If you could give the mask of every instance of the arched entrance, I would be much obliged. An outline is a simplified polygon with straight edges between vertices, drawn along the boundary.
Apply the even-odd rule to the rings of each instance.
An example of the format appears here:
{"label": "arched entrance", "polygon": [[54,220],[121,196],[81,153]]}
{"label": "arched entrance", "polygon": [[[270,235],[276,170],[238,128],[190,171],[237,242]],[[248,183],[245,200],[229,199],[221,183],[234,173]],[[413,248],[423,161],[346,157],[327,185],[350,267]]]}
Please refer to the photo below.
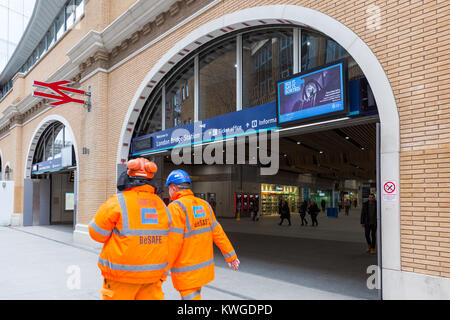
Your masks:
{"label": "arched entrance", "polygon": [[77,180],[78,172],[77,168],[78,160],[76,150],[76,144],[72,129],[66,120],[59,116],[49,116],[41,122],[33,136],[29,149],[25,169],[24,192],[24,226],[39,225],[69,225],[73,227],[76,223],[77,210],[76,203],[78,190]]}
{"label": "arched entrance", "polygon": [[[302,26],[306,26],[327,36],[344,48],[353,58],[362,70],[370,85],[377,103],[380,122],[379,157],[378,161],[379,171],[379,181],[392,180],[399,181],[399,120],[397,108],[393,93],[387,77],[380,63],[375,55],[358,35],[338,21],[320,12],[303,7],[288,5],[276,5],[252,8],[232,13],[204,25],[192,32],[181,40],[163,56],[147,75],[134,96],[122,128],[121,138],[119,143],[117,164],[124,163],[128,157],[133,131],[146,101],[166,74],[183,59],[186,54],[195,50],[227,32],[233,32],[260,25],[283,24]],[[383,246],[382,257],[382,269],[400,270],[400,213],[398,201],[385,201],[381,199],[382,242]]]}

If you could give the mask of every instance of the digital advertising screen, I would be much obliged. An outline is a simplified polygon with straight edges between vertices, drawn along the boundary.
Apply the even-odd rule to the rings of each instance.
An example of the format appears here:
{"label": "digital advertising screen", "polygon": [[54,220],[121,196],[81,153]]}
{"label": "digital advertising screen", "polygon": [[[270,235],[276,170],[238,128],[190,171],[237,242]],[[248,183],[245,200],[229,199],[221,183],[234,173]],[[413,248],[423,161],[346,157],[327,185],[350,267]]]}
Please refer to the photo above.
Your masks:
{"label": "digital advertising screen", "polygon": [[277,82],[277,109],[278,125],[281,126],[288,124],[300,122],[305,122],[314,119],[347,113],[348,109],[346,101],[346,60],[340,60],[340,61],[298,74],[286,80]]}

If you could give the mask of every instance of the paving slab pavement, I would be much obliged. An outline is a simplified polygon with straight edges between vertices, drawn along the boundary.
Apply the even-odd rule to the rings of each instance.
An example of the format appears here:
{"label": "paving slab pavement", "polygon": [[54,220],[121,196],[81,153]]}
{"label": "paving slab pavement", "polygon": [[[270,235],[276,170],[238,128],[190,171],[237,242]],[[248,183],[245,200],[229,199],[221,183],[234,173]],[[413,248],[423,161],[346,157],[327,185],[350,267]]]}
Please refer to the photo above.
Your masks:
{"label": "paving slab pavement", "polygon": [[[280,226],[275,234],[250,232],[245,224],[253,225],[246,221],[232,228],[233,221],[221,220],[239,255],[242,267],[237,272],[229,269],[217,248],[215,253],[216,269],[216,279],[202,289],[203,298],[209,300],[308,300],[377,299],[376,291],[370,291],[365,286],[365,266],[373,263],[374,258],[360,253],[361,243],[345,241],[319,240],[311,238],[286,237],[285,228]],[[37,226],[33,227],[0,227],[0,300],[96,300],[101,298],[99,292],[103,279],[97,266],[99,250],[75,244],[72,238],[72,229],[65,226]],[[166,300],[179,300],[179,294],[173,289],[170,276],[163,286]],[[334,251],[335,266],[323,262],[324,255],[333,256]],[[78,289],[73,277],[78,271],[80,276],[80,284]],[[244,228],[248,233],[244,233],[238,228]],[[360,263],[360,267],[351,267]],[[335,250],[345,250],[340,253]]]}

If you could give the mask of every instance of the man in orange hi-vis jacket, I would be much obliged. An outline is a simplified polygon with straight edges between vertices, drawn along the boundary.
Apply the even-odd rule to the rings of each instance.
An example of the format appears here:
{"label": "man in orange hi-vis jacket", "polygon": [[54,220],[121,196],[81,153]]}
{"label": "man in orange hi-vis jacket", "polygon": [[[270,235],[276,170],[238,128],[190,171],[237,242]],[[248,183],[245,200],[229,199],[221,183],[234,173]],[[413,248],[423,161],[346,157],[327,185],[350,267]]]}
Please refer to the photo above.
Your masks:
{"label": "man in orange hi-vis jacket", "polygon": [[152,180],[157,170],[157,165],[144,158],[130,160],[127,164],[127,173],[121,176],[122,182],[118,188],[124,192],[112,196],[104,203],[100,207],[94,218],[89,225],[90,236],[96,241],[104,243],[99,260],[98,265],[104,278],[103,287],[100,292],[104,300],[164,300],[164,295],[161,285],[168,275],[164,274],[168,266],[168,241],[171,216],[163,201],[156,195]]}
{"label": "man in orange hi-vis jacket", "polygon": [[165,185],[169,187],[169,193],[172,201],[168,207],[172,217],[171,232],[169,236],[169,266],[171,273],[171,277],[174,288],[178,290],[183,300],[201,300],[201,287],[214,280],[214,265],[213,242],[219,247],[230,268],[237,270],[240,263],[231,243],[217,220],[211,207],[208,202],[196,197],[190,189],[191,181],[187,173],[182,170],[174,170],[168,177]]}

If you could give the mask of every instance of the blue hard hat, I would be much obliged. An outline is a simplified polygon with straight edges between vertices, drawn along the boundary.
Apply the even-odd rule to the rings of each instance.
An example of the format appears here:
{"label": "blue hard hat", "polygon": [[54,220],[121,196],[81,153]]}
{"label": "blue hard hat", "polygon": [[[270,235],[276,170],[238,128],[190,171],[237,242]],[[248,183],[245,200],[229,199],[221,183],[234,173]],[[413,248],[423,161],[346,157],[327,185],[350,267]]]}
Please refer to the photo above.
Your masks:
{"label": "blue hard hat", "polygon": [[175,170],[171,172],[167,178],[165,186],[167,187],[168,186],[173,183],[175,184],[188,183],[190,184],[191,182],[189,175],[184,171],[182,170]]}

